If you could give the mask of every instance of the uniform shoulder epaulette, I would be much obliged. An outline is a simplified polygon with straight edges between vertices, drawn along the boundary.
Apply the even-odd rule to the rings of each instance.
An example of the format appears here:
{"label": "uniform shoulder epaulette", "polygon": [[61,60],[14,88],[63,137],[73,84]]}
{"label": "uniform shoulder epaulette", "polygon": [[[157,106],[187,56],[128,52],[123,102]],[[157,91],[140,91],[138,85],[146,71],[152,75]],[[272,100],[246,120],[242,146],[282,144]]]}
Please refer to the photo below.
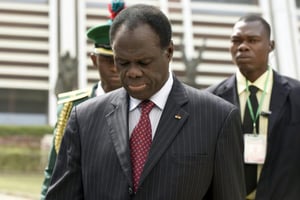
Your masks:
{"label": "uniform shoulder epaulette", "polygon": [[92,93],[92,89],[90,88],[84,88],[86,89],[81,89],[68,92],[62,93],[58,95],[58,100],[57,104],[62,104],[67,102],[71,102],[74,101],[79,100],[86,97],[90,97]]}
{"label": "uniform shoulder epaulette", "polygon": [[61,143],[64,133],[69,116],[74,105],[75,105],[82,100],[83,102],[85,98],[90,98],[92,93],[92,89],[81,89],[79,90],[78,90],[62,93],[58,95],[58,99],[59,111],[58,118],[56,126],[54,144],[56,153],[58,153],[60,148]]}

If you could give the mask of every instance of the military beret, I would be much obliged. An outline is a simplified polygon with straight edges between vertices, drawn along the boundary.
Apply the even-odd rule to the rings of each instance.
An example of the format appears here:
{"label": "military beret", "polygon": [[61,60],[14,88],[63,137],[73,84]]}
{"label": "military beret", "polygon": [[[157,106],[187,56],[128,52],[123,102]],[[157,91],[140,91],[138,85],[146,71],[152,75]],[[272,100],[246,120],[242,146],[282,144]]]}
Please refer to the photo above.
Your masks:
{"label": "military beret", "polygon": [[110,46],[109,33],[110,28],[114,18],[120,11],[124,9],[125,5],[125,3],[121,0],[112,0],[112,3],[108,5],[108,7],[110,14],[109,19],[106,24],[103,24],[94,26],[87,30],[87,37],[94,42],[95,46],[94,52],[97,53],[105,55],[114,55]]}

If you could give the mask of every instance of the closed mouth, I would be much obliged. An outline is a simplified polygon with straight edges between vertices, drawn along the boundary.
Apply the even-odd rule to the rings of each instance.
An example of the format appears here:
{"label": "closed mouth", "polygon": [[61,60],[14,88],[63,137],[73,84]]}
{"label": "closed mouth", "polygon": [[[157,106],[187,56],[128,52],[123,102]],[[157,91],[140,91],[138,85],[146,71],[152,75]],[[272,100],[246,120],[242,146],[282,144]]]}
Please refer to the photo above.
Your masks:
{"label": "closed mouth", "polygon": [[146,84],[142,84],[138,85],[128,85],[128,88],[133,91],[138,91],[142,90],[146,88]]}

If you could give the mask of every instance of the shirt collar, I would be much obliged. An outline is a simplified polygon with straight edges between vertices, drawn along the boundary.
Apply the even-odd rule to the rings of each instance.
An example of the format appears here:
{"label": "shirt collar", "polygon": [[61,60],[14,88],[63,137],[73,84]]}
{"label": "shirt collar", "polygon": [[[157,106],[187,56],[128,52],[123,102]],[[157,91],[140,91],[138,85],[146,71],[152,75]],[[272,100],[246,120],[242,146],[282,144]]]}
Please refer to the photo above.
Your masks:
{"label": "shirt collar", "polygon": [[[151,100],[159,109],[163,110],[164,107],[167,101],[167,99],[171,90],[173,83],[173,77],[170,71],[169,76],[169,78],[168,79],[161,89],[158,91],[152,96],[151,96],[149,100]],[[141,102],[141,100],[134,98],[130,96],[130,102],[129,111],[131,111],[135,109]]]}
{"label": "shirt collar", "polygon": [[102,87],[101,82],[100,80],[98,83],[98,84],[97,88],[95,92],[96,96],[99,96],[105,94],[105,92]]}
{"label": "shirt collar", "polygon": [[[246,77],[238,70],[237,69],[236,75],[237,81],[237,85],[238,93],[239,95],[245,91],[246,91]],[[256,86],[261,91],[265,90],[264,89],[265,82],[267,78],[268,74],[268,69],[267,71],[264,72],[258,79],[253,82],[249,81],[249,86],[252,85]],[[266,93],[270,93],[271,91],[271,87],[273,83],[273,73],[272,69],[270,68],[269,70],[271,70],[270,72],[269,79],[267,85]]]}

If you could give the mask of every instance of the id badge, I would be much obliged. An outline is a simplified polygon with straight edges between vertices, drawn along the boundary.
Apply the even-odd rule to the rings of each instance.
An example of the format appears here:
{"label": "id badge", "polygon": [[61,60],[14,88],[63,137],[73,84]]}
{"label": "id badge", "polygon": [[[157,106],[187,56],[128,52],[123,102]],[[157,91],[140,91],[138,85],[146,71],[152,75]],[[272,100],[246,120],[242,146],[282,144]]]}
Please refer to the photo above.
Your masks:
{"label": "id badge", "polygon": [[265,135],[257,134],[251,134],[248,133],[244,134],[244,159],[245,163],[252,164],[263,164],[265,160],[266,152],[266,137]]}

